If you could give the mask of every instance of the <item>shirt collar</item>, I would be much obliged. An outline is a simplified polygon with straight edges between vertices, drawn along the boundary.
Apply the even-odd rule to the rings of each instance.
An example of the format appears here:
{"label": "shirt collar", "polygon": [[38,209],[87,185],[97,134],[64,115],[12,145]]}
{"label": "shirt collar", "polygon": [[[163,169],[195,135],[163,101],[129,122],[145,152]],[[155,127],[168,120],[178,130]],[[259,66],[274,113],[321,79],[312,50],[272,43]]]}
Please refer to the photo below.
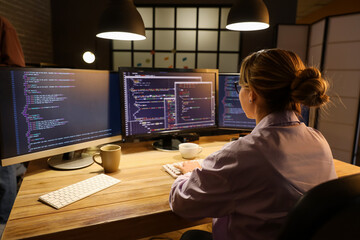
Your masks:
{"label": "shirt collar", "polygon": [[255,130],[266,127],[273,126],[289,126],[293,125],[300,124],[300,122],[296,114],[292,111],[284,111],[282,112],[277,112],[271,113],[266,116],[258,123],[254,129]]}

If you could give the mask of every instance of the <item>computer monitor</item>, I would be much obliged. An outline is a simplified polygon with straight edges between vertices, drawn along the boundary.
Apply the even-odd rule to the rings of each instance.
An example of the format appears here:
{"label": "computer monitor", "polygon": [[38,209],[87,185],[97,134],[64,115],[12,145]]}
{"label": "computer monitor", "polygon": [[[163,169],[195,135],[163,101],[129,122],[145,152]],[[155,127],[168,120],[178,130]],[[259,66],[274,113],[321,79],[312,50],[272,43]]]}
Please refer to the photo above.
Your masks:
{"label": "computer monitor", "polygon": [[236,86],[239,82],[239,73],[219,73],[219,89],[218,93],[219,97],[218,112],[218,124],[220,129],[231,129],[243,131],[250,131],[254,128],[256,124],[254,119],[247,118],[245,113],[242,108],[240,103],[239,96],[236,90]]}
{"label": "computer monitor", "polygon": [[179,138],[175,137],[185,133],[197,133],[202,130],[216,128],[216,89],[218,70],[216,69],[191,70],[175,69],[151,69],[119,68],[119,72],[121,76],[121,84],[123,103],[123,137],[126,139],[146,137],[160,137],[161,139],[153,144],[156,149],[165,150],[178,150]]}
{"label": "computer monitor", "polygon": [[48,157],[57,156],[49,159],[49,164],[55,168],[66,169],[80,168],[92,164],[92,157],[80,152],[79,156],[69,160],[62,157],[64,153],[70,152],[98,145],[121,140],[121,121],[118,73],[108,71],[40,68],[18,68],[0,67],[0,139],[1,143],[0,153],[2,166]]}
{"label": "computer monitor", "polygon": [[[256,124],[254,119],[250,119],[246,117],[246,115],[241,106],[239,98],[239,95],[236,90],[236,85],[238,85],[240,76],[239,73],[219,73],[219,89],[218,93],[219,97],[218,112],[218,124],[220,129],[227,129],[238,130],[248,132],[254,128]],[[310,109],[305,106],[301,106],[301,116],[298,118],[307,125],[309,125],[309,121]],[[240,86],[238,86],[238,90],[240,90]]]}
{"label": "computer monitor", "polygon": [[305,124],[307,126],[309,126],[310,122],[310,108],[302,105],[301,108],[301,116],[299,116],[299,120]]}

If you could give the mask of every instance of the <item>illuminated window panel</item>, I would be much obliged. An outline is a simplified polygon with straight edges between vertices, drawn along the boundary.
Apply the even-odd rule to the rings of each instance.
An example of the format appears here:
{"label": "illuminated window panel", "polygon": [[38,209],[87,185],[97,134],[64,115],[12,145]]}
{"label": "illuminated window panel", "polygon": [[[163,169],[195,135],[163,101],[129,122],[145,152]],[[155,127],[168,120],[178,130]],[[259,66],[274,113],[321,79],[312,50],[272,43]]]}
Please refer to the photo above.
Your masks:
{"label": "illuminated window panel", "polygon": [[170,53],[155,53],[155,67],[158,68],[174,68],[174,63],[173,58],[174,60],[174,54],[169,52]]}
{"label": "illuminated window panel", "polygon": [[[145,23],[147,40],[141,41],[113,41],[113,57],[114,71],[119,66],[167,68],[218,68],[222,72],[238,72],[238,65],[240,54],[240,47],[241,33],[226,30],[227,17],[231,7],[223,7],[187,6],[183,7],[177,6],[162,6],[148,7],[146,5],[137,7]],[[123,59],[118,58],[120,54]]]}
{"label": "illuminated window panel", "polygon": [[176,68],[194,69],[195,67],[195,53],[177,53],[176,56]]}
{"label": "illuminated window panel", "polygon": [[220,28],[222,29],[226,29],[227,21],[228,14],[230,10],[230,8],[221,8],[221,21]]}
{"label": "illuminated window panel", "polygon": [[134,41],[134,49],[137,50],[150,50],[152,49],[153,39],[153,31],[151,30],[146,30],[146,39],[144,40],[138,41]]}
{"label": "illuminated window panel", "polygon": [[113,43],[113,49],[116,50],[131,50],[131,41],[118,40],[114,40],[112,41]]}
{"label": "illuminated window panel", "polygon": [[146,29],[147,28],[152,28],[153,26],[153,9],[151,8],[144,8],[138,7],[137,9],[141,16],[143,20]]}
{"label": "illuminated window panel", "polygon": [[186,31],[177,31],[176,42],[176,49],[179,50],[184,50],[195,51],[196,43],[196,31],[190,30]]}
{"label": "illuminated window panel", "polygon": [[135,52],[134,55],[134,66],[137,67],[152,67],[152,56],[151,52]]}
{"label": "illuminated window panel", "polygon": [[220,51],[239,51],[239,44],[235,44],[238,43],[239,43],[240,35],[240,33],[235,31],[221,31],[220,34]]}
{"label": "illuminated window panel", "polygon": [[217,38],[218,32],[216,31],[199,31],[198,36],[199,36],[198,41],[198,50],[203,51],[217,51],[217,42],[218,36]]}
{"label": "illuminated window panel", "polygon": [[218,28],[219,16],[219,9],[217,8],[199,8],[199,28]]}
{"label": "illuminated window panel", "polygon": [[175,24],[174,23],[175,9],[173,8],[155,8],[155,27],[158,28],[174,28]]}
{"label": "illuminated window panel", "polygon": [[168,30],[158,30],[156,31],[155,32],[155,50],[173,50],[174,48],[174,31]]}
{"label": "illuminated window panel", "polygon": [[238,61],[238,54],[226,53],[220,53],[219,56],[219,72],[228,73],[235,73],[239,72]]}
{"label": "illuminated window panel", "polygon": [[216,69],[217,55],[216,53],[198,53],[198,61],[197,68],[212,68]]}
{"label": "illuminated window panel", "polygon": [[114,71],[118,71],[118,68],[121,67],[131,67],[131,52],[114,52],[113,55],[113,69]]}
{"label": "illuminated window panel", "polygon": [[177,28],[196,28],[196,16],[197,12],[196,8],[177,8]]}

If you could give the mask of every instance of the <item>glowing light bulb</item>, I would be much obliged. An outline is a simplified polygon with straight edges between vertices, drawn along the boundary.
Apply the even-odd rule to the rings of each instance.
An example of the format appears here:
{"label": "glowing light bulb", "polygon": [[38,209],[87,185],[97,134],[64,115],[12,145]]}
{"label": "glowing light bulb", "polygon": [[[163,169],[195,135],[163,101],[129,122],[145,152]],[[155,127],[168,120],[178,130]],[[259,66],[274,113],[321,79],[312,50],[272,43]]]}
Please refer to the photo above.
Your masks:
{"label": "glowing light bulb", "polygon": [[83,55],[83,59],[86,63],[90,64],[94,62],[95,60],[95,56],[92,52],[88,51],[87,51],[86,52],[85,51]]}

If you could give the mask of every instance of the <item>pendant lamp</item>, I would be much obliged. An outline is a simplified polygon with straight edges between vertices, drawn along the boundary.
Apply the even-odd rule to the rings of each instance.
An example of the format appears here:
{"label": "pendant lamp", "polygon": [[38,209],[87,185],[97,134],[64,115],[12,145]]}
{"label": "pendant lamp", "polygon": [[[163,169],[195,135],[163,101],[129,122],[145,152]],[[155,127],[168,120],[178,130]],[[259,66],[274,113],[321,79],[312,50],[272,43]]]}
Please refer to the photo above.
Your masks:
{"label": "pendant lamp", "polygon": [[102,38],[116,40],[142,40],[146,39],[145,32],[145,28],[144,23],[141,16],[137,10],[132,0],[111,0],[111,1],[108,7],[101,16],[98,30],[97,37]]}
{"label": "pendant lamp", "polygon": [[226,28],[230,30],[239,31],[252,31],[265,29],[269,27],[269,14],[267,8],[265,4],[262,0],[235,0],[235,3],[230,10],[228,15]]}

